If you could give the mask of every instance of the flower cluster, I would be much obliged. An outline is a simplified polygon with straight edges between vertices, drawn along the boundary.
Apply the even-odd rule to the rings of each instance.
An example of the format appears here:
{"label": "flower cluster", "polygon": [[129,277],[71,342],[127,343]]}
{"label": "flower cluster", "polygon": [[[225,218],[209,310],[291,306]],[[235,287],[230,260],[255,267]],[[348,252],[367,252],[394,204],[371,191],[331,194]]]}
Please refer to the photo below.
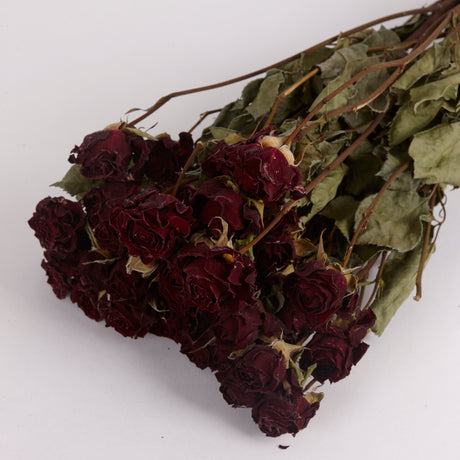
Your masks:
{"label": "flower cluster", "polygon": [[43,265],[56,297],[63,298],[67,296],[90,318],[103,322],[123,335],[136,338],[151,333],[171,338],[181,345],[181,352],[200,368],[214,371],[224,398],[233,407],[251,407],[253,419],[267,436],[295,433],[305,427],[318,409],[321,395],[309,390],[314,383],[335,382],[346,376],[368,348],[363,340],[376,318],[370,310],[362,311],[353,278],[336,263],[329,263],[319,249],[299,250],[299,243],[305,242],[305,229],[296,211],[286,212],[266,236],[256,241],[261,232],[270,225],[288,200],[301,200],[305,194],[299,170],[281,149],[264,145],[263,133],[230,145],[222,140],[196,161],[186,181],[178,175],[195,149],[190,134],[181,133],[179,142],[165,136],[149,140],[123,129],[108,129],[87,136],[81,145],[73,149],[70,161],[82,185],[76,201],[62,197],[42,199],[29,223],[46,252]]}

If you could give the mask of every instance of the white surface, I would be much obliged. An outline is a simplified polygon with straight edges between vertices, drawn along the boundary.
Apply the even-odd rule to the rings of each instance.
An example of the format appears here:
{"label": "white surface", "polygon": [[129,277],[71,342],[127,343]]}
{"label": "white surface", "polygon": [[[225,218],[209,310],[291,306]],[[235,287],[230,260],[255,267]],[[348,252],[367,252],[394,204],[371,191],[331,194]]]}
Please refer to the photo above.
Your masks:
{"label": "white surface", "polygon": [[[318,2],[300,1],[162,1],[15,1],[0,6],[1,86],[2,166],[0,170],[0,306],[0,458],[8,460],[51,460],[151,458],[160,459],[338,459],[458,459],[458,434],[460,427],[460,310],[459,279],[460,191],[449,194],[448,216],[436,252],[424,274],[424,296],[422,302],[407,301],[381,339],[371,338],[371,347],[349,378],[328,388],[320,409],[308,428],[295,437],[271,439],[262,435],[250,418],[249,410],[230,408],[221,398],[215,378],[188,362],[173,342],[153,336],[133,341],[86,318],[69,300],[60,301],[54,297],[40,265],[42,251],[26,223],[39,199],[60,191],[46,187],[66,173],[68,152],[84,135],[118,120],[127,109],[147,106],[168,92],[226,79],[277,61],[340,31],[389,13],[420,6],[419,0],[372,2],[360,0]],[[160,120],[156,132],[169,131],[172,135],[191,126],[201,111],[217,108],[240,95],[241,85],[176,100],[153,116],[148,126]],[[277,448],[279,443],[291,446],[285,452]]]}

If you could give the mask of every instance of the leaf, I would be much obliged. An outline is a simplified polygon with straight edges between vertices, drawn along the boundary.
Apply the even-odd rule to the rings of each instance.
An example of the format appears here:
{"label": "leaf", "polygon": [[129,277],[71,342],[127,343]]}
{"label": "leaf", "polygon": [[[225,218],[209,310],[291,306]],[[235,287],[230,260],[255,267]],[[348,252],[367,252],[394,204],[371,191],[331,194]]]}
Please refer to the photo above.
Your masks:
{"label": "leaf", "polygon": [[450,56],[451,52],[449,47],[450,43],[447,39],[440,43],[436,43],[421,55],[401,76],[391,87],[393,89],[405,91],[409,89],[418,81],[425,76],[429,75],[444,69],[450,65]]}
{"label": "leaf", "polygon": [[457,99],[458,87],[460,83],[460,73],[456,73],[442,79],[428,83],[424,85],[411,89],[410,94],[411,101],[414,103],[414,112],[418,114],[418,109],[419,105],[426,101],[438,100],[442,98],[444,100],[453,100]]}
{"label": "leaf", "polygon": [[[420,197],[416,191],[394,190],[388,189],[381,197],[369,219],[366,228],[359,233],[356,244],[369,244],[392,248],[404,253],[415,248],[421,239],[423,229],[422,220],[431,220],[431,215],[428,204],[428,199]],[[360,204],[355,215],[355,232],[364,214],[368,209],[377,194],[373,194],[365,198]]]}
{"label": "leaf", "polygon": [[[411,252],[401,253],[395,251],[390,254],[385,263],[382,276],[383,283],[380,294],[372,304],[371,307],[377,318],[375,325],[371,330],[380,336],[398,309],[409,296],[415,286],[421,253],[421,243],[415,248]],[[435,250],[433,244],[429,249],[428,256]]]}
{"label": "leaf", "polygon": [[429,184],[434,184],[438,183],[449,184],[456,186],[460,186],[460,122],[448,124],[441,124],[415,135],[409,147],[409,154],[414,160],[414,177],[422,179]]}
{"label": "leaf", "polygon": [[389,47],[398,45],[401,41],[397,33],[390,29],[388,29],[383,26],[378,30],[372,30],[372,33],[363,40],[363,43],[367,45],[369,48],[380,47]]}
{"label": "leaf", "polygon": [[321,69],[321,75],[324,80],[331,80],[339,76],[345,69],[347,63],[359,59],[366,58],[368,46],[362,43],[358,43],[341,49],[333,53],[333,55],[317,66]]}
{"label": "leaf", "polygon": [[100,179],[91,179],[87,178],[80,173],[80,165],[74,164],[70,168],[61,181],[56,182],[51,185],[62,189],[68,193],[73,196],[86,194],[89,190],[95,187],[102,185],[103,181]]}
{"label": "leaf", "polygon": [[337,190],[346,174],[348,168],[345,164],[341,164],[330,172],[313,190],[310,197],[310,200],[313,205],[307,217],[306,221],[310,220],[315,215],[323,209],[330,201],[334,199],[337,193]]}
{"label": "leaf", "polygon": [[324,216],[335,220],[335,224],[339,229],[348,241],[351,239],[351,232],[353,227],[355,214],[360,202],[356,200],[350,195],[341,195],[332,200],[328,205],[320,214]]}
{"label": "leaf", "polygon": [[278,95],[278,91],[280,86],[284,81],[283,71],[277,71],[266,77],[260,85],[257,95],[253,101],[246,110],[255,119],[257,119],[268,112],[274,104]]}
{"label": "leaf", "polygon": [[399,144],[410,137],[419,132],[431,122],[435,118],[443,104],[443,101],[432,100],[430,101],[422,102],[418,107],[417,113],[415,113],[414,103],[410,101],[400,107],[397,112],[392,122],[389,132],[389,144],[393,146]]}
{"label": "leaf", "polygon": [[236,131],[226,128],[218,126],[212,126],[209,128],[213,138],[213,139],[220,140],[226,138],[227,136],[236,134]]}

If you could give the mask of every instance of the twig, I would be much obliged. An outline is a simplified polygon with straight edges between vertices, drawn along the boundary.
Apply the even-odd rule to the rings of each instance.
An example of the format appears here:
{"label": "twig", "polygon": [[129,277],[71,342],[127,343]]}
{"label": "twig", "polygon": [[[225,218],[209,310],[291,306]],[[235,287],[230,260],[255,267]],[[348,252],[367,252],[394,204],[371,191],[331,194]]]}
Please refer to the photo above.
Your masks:
{"label": "twig", "polygon": [[193,132],[193,131],[197,126],[203,122],[206,117],[214,113],[220,112],[222,109],[221,108],[217,109],[209,110],[201,114],[199,119],[188,131],[189,134]]}
{"label": "twig", "polygon": [[[423,42],[404,57],[392,61],[382,62],[369,67],[366,67],[356,74],[317,103],[312,109],[305,119],[300,123],[286,141],[287,145],[295,141],[298,136],[309,121],[329,102],[337,95],[367,74],[380,70],[388,68],[396,67],[396,69],[386,81],[367,97],[355,104],[350,105],[338,110],[342,113],[356,111],[370,103],[386,90],[398,77],[403,71],[406,65],[412,61],[421,54],[444,29],[450,21],[452,15],[460,9],[460,7],[457,7],[451,11],[427,38]],[[332,113],[327,116],[332,117]]]}
{"label": "twig", "polygon": [[407,169],[410,163],[408,161],[395,171],[385,183],[377,194],[374,198],[371,204],[363,214],[362,218],[357,227],[351,241],[343,262],[343,267],[346,267],[350,259],[354,246],[359,235],[361,231],[367,224],[369,219],[375,208],[385,192],[391,184],[401,173]]}
{"label": "twig", "polygon": [[187,160],[178,178],[171,194],[176,197],[176,195],[185,175],[186,172],[196,158],[202,150],[203,150],[204,146],[201,142],[198,142],[195,147],[191,154]]}
{"label": "twig", "polygon": [[373,301],[377,293],[382,276],[384,267],[388,253],[387,251],[384,251],[381,259],[378,272],[375,279],[374,284],[373,290],[366,304],[362,310],[363,311],[367,310],[369,308]]}
{"label": "twig", "polygon": [[170,100],[177,97],[204,91],[215,89],[229,85],[254,77],[273,68],[279,67],[299,58],[304,54],[308,54],[333,43],[340,37],[345,37],[381,23],[402,17],[436,11],[442,8],[438,2],[428,7],[409,10],[394,14],[389,15],[366,23],[342,33],[329,38],[318,44],[283,60],[247,74],[217,83],[185,90],[174,92],[164,96],[157,101],[153,106],[146,110],[144,114],[127,124],[128,127],[132,127],[152,114]]}
{"label": "twig", "polygon": [[[414,296],[414,300],[419,301],[422,296],[422,277],[426,261],[428,249],[432,228],[431,222],[427,222],[424,237],[422,249],[416,280],[416,295]],[[435,205],[436,199],[436,193],[438,186],[435,186],[432,192],[432,195],[430,199],[430,208],[432,212]]]}
{"label": "twig", "polygon": [[314,379],[308,383],[304,389],[304,392],[306,392],[316,383],[318,382]]}
{"label": "twig", "polygon": [[292,85],[286,89],[278,95],[271,111],[263,127],[264,128],[268,126],[271,122],[281,101],[290,94],[298,87],[303,84],[319,72],[319,68],[315,68],[307,74]]}

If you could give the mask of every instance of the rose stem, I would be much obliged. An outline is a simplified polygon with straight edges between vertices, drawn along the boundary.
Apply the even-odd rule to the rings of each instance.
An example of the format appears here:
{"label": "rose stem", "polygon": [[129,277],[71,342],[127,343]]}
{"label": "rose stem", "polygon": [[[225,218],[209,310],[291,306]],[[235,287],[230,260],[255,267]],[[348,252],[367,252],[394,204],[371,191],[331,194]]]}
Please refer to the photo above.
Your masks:
{"label": "rose stem", "polygon": [[346,37],[353,34],[378,24],[402,17],[412,15],[433,12],[443,7],[437,2],[428,7],[409,10],[394,14],[389,15],[369,22],[327,39],[320,43],[283,60],[252,72],[238,77],[221,82],[205,86],[174,92],[162,97],[142,115],[127,124],[127,127],[132,127],[149,116],[173,98],[181,96],[209,90],[215,89],[242,81],[260,74],[270,69],[284,65],[300,57],[304,54],[312,53],[316,50],[333,43],[340,37]]}
{"label": "rose stem", "polygon": [[[374,120],[364,132],[346,149],[332,162],[314,179],[310,183],[305,186],[305,195],[314,189],[318,183],[319,183],[335,169],[339,165],[344,162],[347,157],[371,134],[381,121],[387,112],[381,112]],[[282,207],[280,211],[257,237],[239,251],[241,253],[245,253],[261,240],[265,236],[276,226],[283,216],[287,214],[302,198],[294,200],[291,200]]]}
{"label": "rose stem", "polygon": [[[432,226],[431,222],[427,222],[426,227],[422,249],[416,280],[416,295],[414,296],[414,300],[419,301],[422,296],[422,277],[426,261],[429,243],[431,234]],[[437,186],[433,188],[432,195],[430,199],[430,208],[432,212],[435,205],[436,198]]]}
{"label": "rose stem", "polygon": [[437,38],[451,20],[451,16],[457,9],[460,13],[460,8],[456,7],[450,14],[446,16],[443,20],[429,36],[416,48],[411,52],[402,58],[396,60],[380,63],[363,69],[325,97],[317,104],[291,134],[285,142],[287,146],[294,141],[305,126],[321,109],[324,106],[338,94],[364,76],[375,71],[393,67],[398,67],[385,82],[376,90],[360,102],[336,110],[356,111],[367,105],[385,91],[398,77],[403,71],[406,65],[417,57],[431,44],[433,40]]}
{"label": "rose stem", "polygon": [[195,147],[185,164],[175,184],[171,194],[174,196],[176,196],[178,190],[181,184],[186,172],[190,166],[202,150],[203,150],[204,146],[201,142],[198,142]]}
{"label": "rose stem", "polygon": [[220,112],[222,109],[221,108],[217,109],[209,110],[201,114],[199,119],[188,131],[189,134],[191,134],[194,129],[200,124],[201,124],[206,117],[214,113]]}
{"label": "rose stem", "polygon": [[388,253],[388,251],[383,251],[383,252],[379,267],[378,272],[375,279],[374,284],[373,290],[370,297],[367,302],[362,311],[364,311],[368,309],[372,303],[377,293],[382,276],[384,267]]}
{"label": "rose stem", "polygon": [[410,163],[408,162],[397,169],[389,178],[382,187],[375,197],[370,205],[367,209],[363,214],[362,218],[357,227],[353,236],[346,254],[344,260],[343,265],[344,269],[347,265],[351,256],[354,246],[359,235],[361,231],[367,224],[369,219],[375,208],[385,192],[391,184],[401,173],[407,169]]}
{"label": "rose stem", "polygon": [[262,129],[268,126],[271,122],[282,99],[283,99],[293,92],[297,88],[304,83],[314,76],[315,74],[319,72],[319,68],[315,68],[307,74],[292,85],[283,91],[278,95],[271,111]]}
{"label": "rose stem", "polygon": [[306,392],[316,383],[318,382],[314,379],[308,383],[304,389],[304,392]]}

